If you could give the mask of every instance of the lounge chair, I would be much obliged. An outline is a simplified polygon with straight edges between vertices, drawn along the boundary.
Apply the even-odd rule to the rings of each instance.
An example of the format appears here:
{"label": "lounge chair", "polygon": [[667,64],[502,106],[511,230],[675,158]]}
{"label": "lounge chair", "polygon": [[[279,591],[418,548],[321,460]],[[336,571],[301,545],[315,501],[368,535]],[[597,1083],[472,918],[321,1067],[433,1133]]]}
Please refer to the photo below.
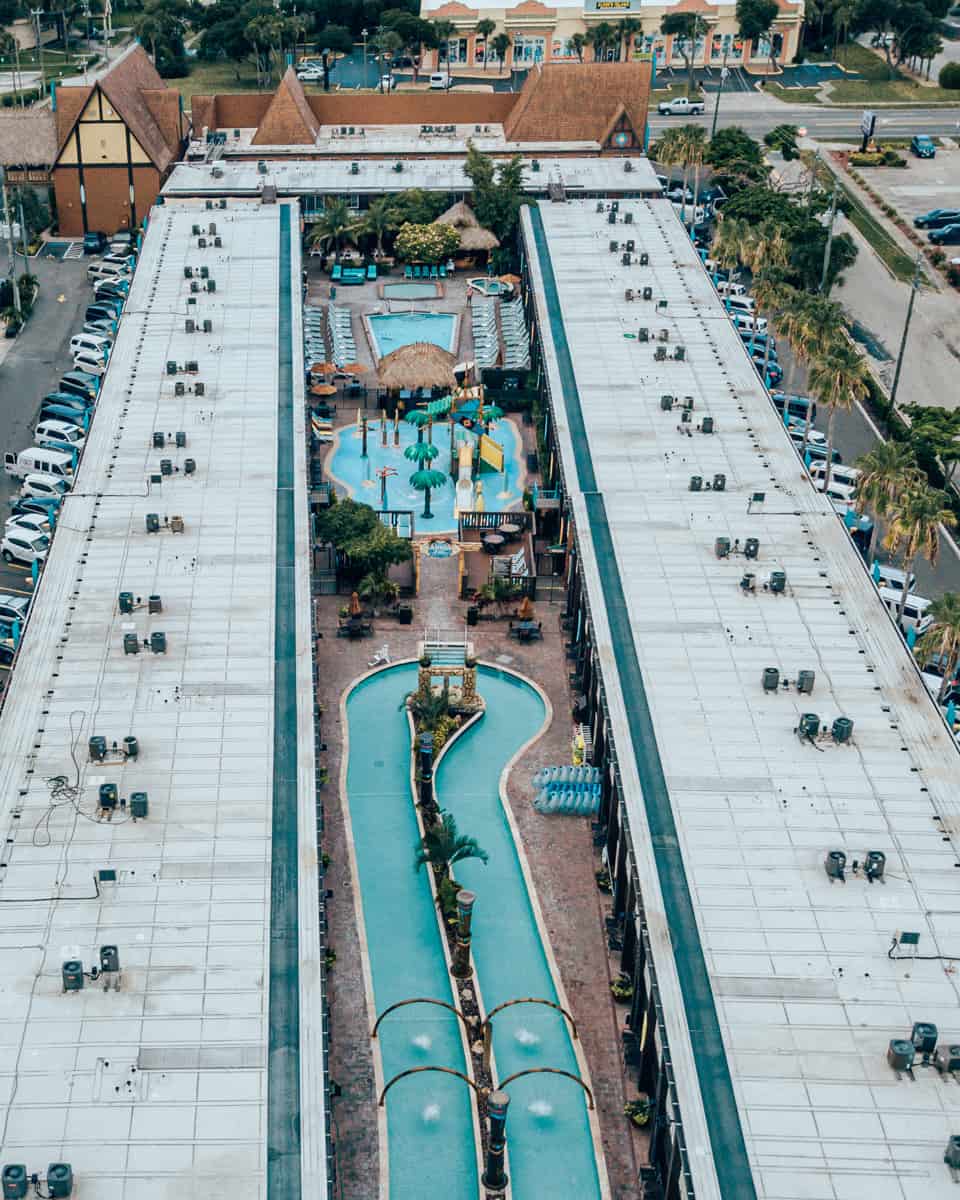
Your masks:
{"label": "lounge chair", "polygon": [[331,281],[340,281],[342,274],[341,264],[337,263],[333,267],[331,273]]}
{"label": "lounge chair", "polygon": [[421,279],[421,269],[419,265],[413,265],[413,279]]}
{"label": "lounge chair", "polygon": [[404,268],[404,278],[408,280],[413,278],[413,269],[411,265],[407,264]]}
{"label": "lounge chair", "polygon": [[439,267],[439,277],[442,281],[447,278],[447,269],[442,263]]}
{"label": "lounge chair", "polygon": [[432,265],[430,268],[430,278],[435,280],[439,278],[437,265]]}
{"label": "lounge chair", "polygon": [[367,266],[366,273],[366,278],[368,281],[377,279],[377,268],[376,264],[372,263]]}

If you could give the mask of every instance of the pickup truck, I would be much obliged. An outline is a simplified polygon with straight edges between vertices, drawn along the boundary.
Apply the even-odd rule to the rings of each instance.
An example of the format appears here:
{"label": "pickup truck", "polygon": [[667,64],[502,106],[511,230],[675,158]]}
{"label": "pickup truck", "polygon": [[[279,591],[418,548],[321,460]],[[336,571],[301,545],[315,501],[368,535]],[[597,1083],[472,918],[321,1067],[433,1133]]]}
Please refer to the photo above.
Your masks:
{"label": "pickup truck", "polygon": [[686,97],[680,97],[658,103],[658,114],[663,115],[702,115],[705,109],[704,102],[690,99]]}

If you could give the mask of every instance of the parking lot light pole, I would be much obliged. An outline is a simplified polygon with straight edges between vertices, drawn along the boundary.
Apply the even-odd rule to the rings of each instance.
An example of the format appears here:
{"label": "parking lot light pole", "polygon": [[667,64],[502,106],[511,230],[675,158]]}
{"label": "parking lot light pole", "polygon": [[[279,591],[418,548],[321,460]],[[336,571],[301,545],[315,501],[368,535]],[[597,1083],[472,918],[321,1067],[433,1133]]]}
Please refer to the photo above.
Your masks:
{"label": "parking lot light pole", "polygon": [[915,300],[921,279],[921,267],[922,255],[918,250],[916,259],[914,275],[911,283],[911,287],[904,327],[898,354],[894,377],[891,388],[890,397],[891,410],[895,405],[896,397],[900,379],[902,366]]}
{"label": "parking lot light pole", "polygon": [[361,86],[366,87],[367,85],[367,46],[368,30],[365,26],[361,31],[361,35],[363,42],[363,77]]}
{"label": "parking lot light pole", "polygon": [[2,197],[4,220],[6,224],[10,259],[10,274],[12,285],[14,308],[19,319],[21,315],[21,309],[19,289],[17,285],[16,270],[16,258],[14,242],[13,227],[10,215],[6,182],[6,176],[2,166],[0,166],[0,190]]}
{"label": "parking lot light pole", "polygon": [[725,49],[720,74],[720,85],[717,91],[711,131],[711,141],[716,135],[720,98],[723,88],[724,83],[729,73],[726,65],[727,59],[727,52]]}
{"label": "parking lot light pole", "polygon": [[829,265],[830,261],[833,231],[837,205],[837,183],[834,181],[827,231],[827,237],[824,252],[823,265],[819,292],[827,295],[829,291],[828,284]]}

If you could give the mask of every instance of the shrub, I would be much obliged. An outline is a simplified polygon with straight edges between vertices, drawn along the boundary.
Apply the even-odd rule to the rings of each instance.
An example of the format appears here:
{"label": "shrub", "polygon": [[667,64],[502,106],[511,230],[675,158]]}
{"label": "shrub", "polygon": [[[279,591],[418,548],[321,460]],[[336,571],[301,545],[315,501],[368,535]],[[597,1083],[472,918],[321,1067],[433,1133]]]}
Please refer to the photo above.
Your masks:
{"label": "shrub", "polygon": [[939,72],[938,80],[940,88],[951,90],[960,90],[960,62],[947,62]]}
{"label": "shrub", "polygon": [[855,152],[850,155],[849,161],[852,165],[861,166],[878,166],[883,165],[884,159],[883,153],[875,152]]}
{"label": "shrub", "polygon": [[947,269],[947,279],[950,284],[956,288],[960,288],[960,265],[951,264]]}
{"label": "shrub", "polygon": [[929,252],[930,259],[933,264],[939,267],[946,261],[946,254],[943,250],[938,248]]}
{"label": "shrub", "polygon": [[882,155],[884,165],[888,166],[902,168],[907,166],[906,159],[894,150],[889,148],[884,150]]}
{"label": "shrub", "polygon": [[458,231],[450,226],[433,223],[429,225],[406,223],[399,230],[395,244],[395,251],[400,258],[410,261],[421,261],[436,263],[454,253],[459,247],[460,236]]}

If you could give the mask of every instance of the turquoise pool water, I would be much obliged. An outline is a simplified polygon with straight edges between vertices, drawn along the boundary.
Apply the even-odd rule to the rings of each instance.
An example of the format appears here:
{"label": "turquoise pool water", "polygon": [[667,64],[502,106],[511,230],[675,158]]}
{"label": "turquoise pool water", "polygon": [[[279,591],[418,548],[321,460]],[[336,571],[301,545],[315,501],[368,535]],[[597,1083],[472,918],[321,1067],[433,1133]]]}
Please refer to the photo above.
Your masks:
{"label": "turquoise pool water", "polygon": [[397,282],[395,283],[384,283],[383,288],[383,294],[385,298],[402,299],[432,299],[437,297],[438,293],[437,286],[430,282]]}
{"label": "turquoise pool water", "polygon": [[371,314],[367,318],[375,343],[374,350],[377,358],[383,357],[399,347],[416,342],[430,342],[452,353],[456,351],[455,340],[457,321],[456,315],[451,313],[403,312],[405,313]]}
{"label": "turquoise pool water", "polygon": [[[454,483],[449,477],[450,455],[450,424],[444,423],[433,426],[433,441],[441,452],[431,465],[448,474],[448,483],[431,493],[432,520],[422,521],[423,495],[408,483],[416,465],[403,455],[403,448],[417,440],[416,428],[406,421],[400,421],[400,447],[393,447],[393,422],[388,420],[387,447],[381,445],[381,425],[378,421],[368,422],[368,458],[361,458],[362,445],[356,424],[339,429],[327,474],[358,500],[379,508],[379,482],[376,471],[387,465],[397,470],[397,476],[388,480],[387,507],[393,509],[411,509],[415,515],[415,527],[418,533],[445,533],[458,529],[454,511],[456,495]],[[491,425],[491,436],[504,449],[504,472],[482,472],[484,505],[487,511],[502,511],[518,506],[522,499],[522,445],[519,432],[511,421],[502,419]]]}
{"label": "turquoise pool water", "polygon": [[[348,698],[347,713],[351,736],[347,788],[377,1009],[412,994],[450,998],[450,987],[426,878],[414,874],[410,864],[416,833],[409,788],[410,749],[405,717],[399,706],[416,683],[415,665],[383,671],[358,685]],[[478,894],[472,943],[478,984],[487,1011],[505,1000],[528,996],[558,999],[499,792],[499,777],[508,760],[541,728],[546,710],[536,691],[510,674],[482,667],[477,686],[487,702],[486,716],[452,745],[437,771],[438,802],[456,816],[462,832],[475,837],[489,855],[489,864],[468,861],[457,866],[457,879]],[[477,1188],[467,1086],[432,1073],[403,1080],[387,1096],[391,1200],[434,1195],[475,1200]],[[514,1200],[540,1200],[547,1196],[597,1200],[600,1187],[584,1094],[574,1082],[557,1076],[535,1075],[511,1083],[508,1128],[509,1168]],[[553,1066],[580,1074],[567,1026],[560,1014],[543,1006],[522,1005],[499,1014],[494,1021],[494,1052],[499,1080],[533,1066]],[[416,1006],[388,1018],[380,1028],[385,1080],[406,1066],[434,1063],[464,1068],[454,1019],[428,1006]],[[376,729],[376,749],[372,749],[370,730]]]}

